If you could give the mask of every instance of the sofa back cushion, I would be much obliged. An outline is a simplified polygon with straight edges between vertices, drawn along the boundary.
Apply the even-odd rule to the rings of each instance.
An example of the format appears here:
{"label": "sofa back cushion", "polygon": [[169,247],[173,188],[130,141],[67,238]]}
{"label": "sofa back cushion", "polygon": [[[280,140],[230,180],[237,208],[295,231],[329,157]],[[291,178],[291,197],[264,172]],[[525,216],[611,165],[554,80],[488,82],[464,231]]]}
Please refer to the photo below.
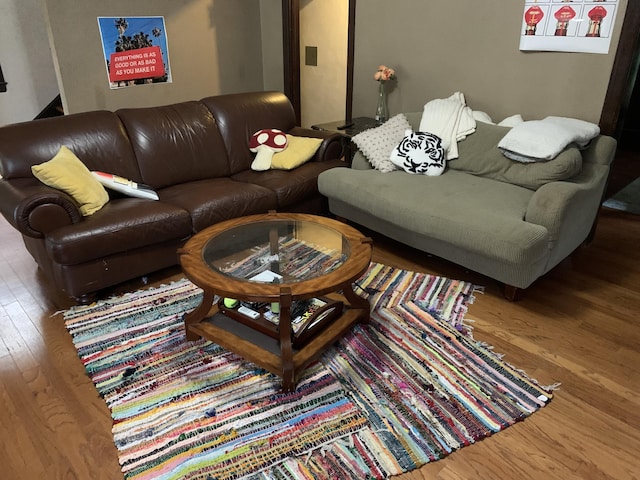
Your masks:
{"label": "sofa back cushion", "polygon": [[458,144],[459,158],[448,162],[450,168],[536,190],[546,183],[568,179],[580,173],[582,166],[582,156],[580,150],[574,146],[568,147],[552,160],[529,163],[523,163],[512,160],[504,156],[497,146],[499,142],[510,129],[500,126],[477,122],[476,131]]}
{"label": "sofa back cushion", "polygon": [[275,128],[288,133],[296,124],[295,112],[289,100],[282,92],[270,92],[252,92],[208,97],[201,100],[213,114],[223,138],[229,157],[231,172],[233,174],[249,169],[255,154],[249,151],[249,139],[257,130]]}
{"label": "sofa back cushion", "polygon": [[196,180],[228,176],[230,172],[228,159],[223,142],[211,112],[202,104],[196,101],[189,101],[170,105],[145,108],[119,109],[116,113],[122,121],[130,138],[139,166],[142,177],[142,182],[151,186],[155,189]]}
{"label": "sofa back cushion", "polygon": [[133,150],[120,119],[114,113],[106,111],[93,111],[32,121],[9,125],[0,128],[0,175],[6,179],[32,177],[31,167],[51,160],[63,146],[68,147],[89,170],[98,170],[116,174],[142,183],[142,181]]}
{"label": "sofa back cushion", "polygon": [[[449,168],[535,190],[547,183],[554,181],[566,180],[578,174],[582,168],[582,154],[576,146],[569,146],[552,160],[528,163],[522,163],[505,157],[497,145],[511,128],[476,121],[476,131],[458,143],[459,158],[446,162]],[[417,128],[421,114],[413,113],[405,115],[412,126]]]}

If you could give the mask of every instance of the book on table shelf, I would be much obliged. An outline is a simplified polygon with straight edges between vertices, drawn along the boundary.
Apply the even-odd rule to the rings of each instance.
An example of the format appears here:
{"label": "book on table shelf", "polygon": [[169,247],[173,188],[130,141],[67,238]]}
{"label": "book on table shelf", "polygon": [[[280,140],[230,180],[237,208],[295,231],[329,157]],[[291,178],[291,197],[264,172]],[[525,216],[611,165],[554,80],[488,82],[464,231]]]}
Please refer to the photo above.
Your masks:
{"label": "book on table shelf", "polygon": [[[290,313],[293,344],[298,345],[307,341],[314,332],[315,328],[340,316],[343,309],[343,302],[323,297],[312,298],[293,302]],[[229,317],[239,321],[275,338],[279,336],[280,309],[273,309],[274,304],[250,302],[241,302],[234,308],[226,307],[221,300],[220,307],[221,312]]]}

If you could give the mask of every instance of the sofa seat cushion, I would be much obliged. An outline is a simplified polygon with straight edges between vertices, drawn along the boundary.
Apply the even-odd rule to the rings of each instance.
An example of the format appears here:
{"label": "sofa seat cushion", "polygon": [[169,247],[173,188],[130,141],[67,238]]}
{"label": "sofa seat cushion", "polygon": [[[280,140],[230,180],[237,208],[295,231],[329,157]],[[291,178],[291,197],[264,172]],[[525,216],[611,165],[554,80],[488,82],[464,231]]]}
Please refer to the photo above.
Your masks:
{"label": "sofa seat cushion", "polygon": [[317,178],[320,173],[336,167],[346,167],[345,161],[333,160],[308,162],[292,170],[272,170],[261,172],[246,170],[232,176],[233,180],[246,183],[259,185],[275,193],[277,200],[277,209],[287,209],[294,205],[305,201],[311,196],[318,193]]}
{"label": "sofa seat cushion", "polygon": [[334,169],[321,174],[318,179],[320,192],[330,199],[334,199],[366,213],[368,218],[377,219],[453,247],[505,262],[516,264],[534,263],[544,256],[548,247],[548,234],[545,228],[524,221],[528,203],[534,192],[525,188],[453,170],[446,171],[443,175],[434,177],[413,175],[400,171],[383,174],[374,170],[340,170]]}
{"label": "sofa seat cushion", "polygon": [[66,265],[74,265],[99,259],[115,254],[178,239],[187,238],[191,233],[191,220],[188,212],[182,208],[159,201],[152,201],[136,198],[120,198],[111,200],[101,210],[80,222],[54,230],[46,239],[46,247],[49,255],[55,263]]}
{"label": "sofa seat cushion", "polygon": [[221,221],[242,216],[266,212],[277,207],[277,201],[275,193],[268,189],[261,186],[237,181],[227,178],[215,178],[171,186],[159,191],[161,201],[177,206],[187,211],[191,217],[193,234]]}

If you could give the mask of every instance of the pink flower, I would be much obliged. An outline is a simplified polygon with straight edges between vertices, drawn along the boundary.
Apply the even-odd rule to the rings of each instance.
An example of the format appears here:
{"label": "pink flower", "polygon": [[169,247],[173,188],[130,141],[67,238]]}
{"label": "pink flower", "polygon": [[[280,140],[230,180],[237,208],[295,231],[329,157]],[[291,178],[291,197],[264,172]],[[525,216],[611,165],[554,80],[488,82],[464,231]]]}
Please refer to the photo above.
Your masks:
{"label": "pink flower", "polygon": [[378,81],[383,82],[393,79],[395,79],[395,70],[384,65],[380,65],[374,75],[374,80]]}

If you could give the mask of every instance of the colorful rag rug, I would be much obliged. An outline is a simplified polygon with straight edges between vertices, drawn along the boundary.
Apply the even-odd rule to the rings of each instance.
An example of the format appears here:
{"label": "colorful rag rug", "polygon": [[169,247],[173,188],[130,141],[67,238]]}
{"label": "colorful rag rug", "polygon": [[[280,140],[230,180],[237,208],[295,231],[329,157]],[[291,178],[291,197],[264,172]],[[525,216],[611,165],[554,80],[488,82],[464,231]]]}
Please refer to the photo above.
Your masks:
{"label": "colorful rag rug", "polygon": [[374,263],[356,284],[372,302],[372,320],[369,326],[357,326],[306,371],[294,392],[282,393],[279,378],[208,341],[186,342],[181,316],[199,303],[202,291],[185,280],[66,311],[63,318],[87,371],[112,412],[114,438],[125,479],[297,479],[384,478],[421,467],[522,420],[550,401],[552,395],[470,337],[462,320],[473,295],[473,284],[396,269]]}

